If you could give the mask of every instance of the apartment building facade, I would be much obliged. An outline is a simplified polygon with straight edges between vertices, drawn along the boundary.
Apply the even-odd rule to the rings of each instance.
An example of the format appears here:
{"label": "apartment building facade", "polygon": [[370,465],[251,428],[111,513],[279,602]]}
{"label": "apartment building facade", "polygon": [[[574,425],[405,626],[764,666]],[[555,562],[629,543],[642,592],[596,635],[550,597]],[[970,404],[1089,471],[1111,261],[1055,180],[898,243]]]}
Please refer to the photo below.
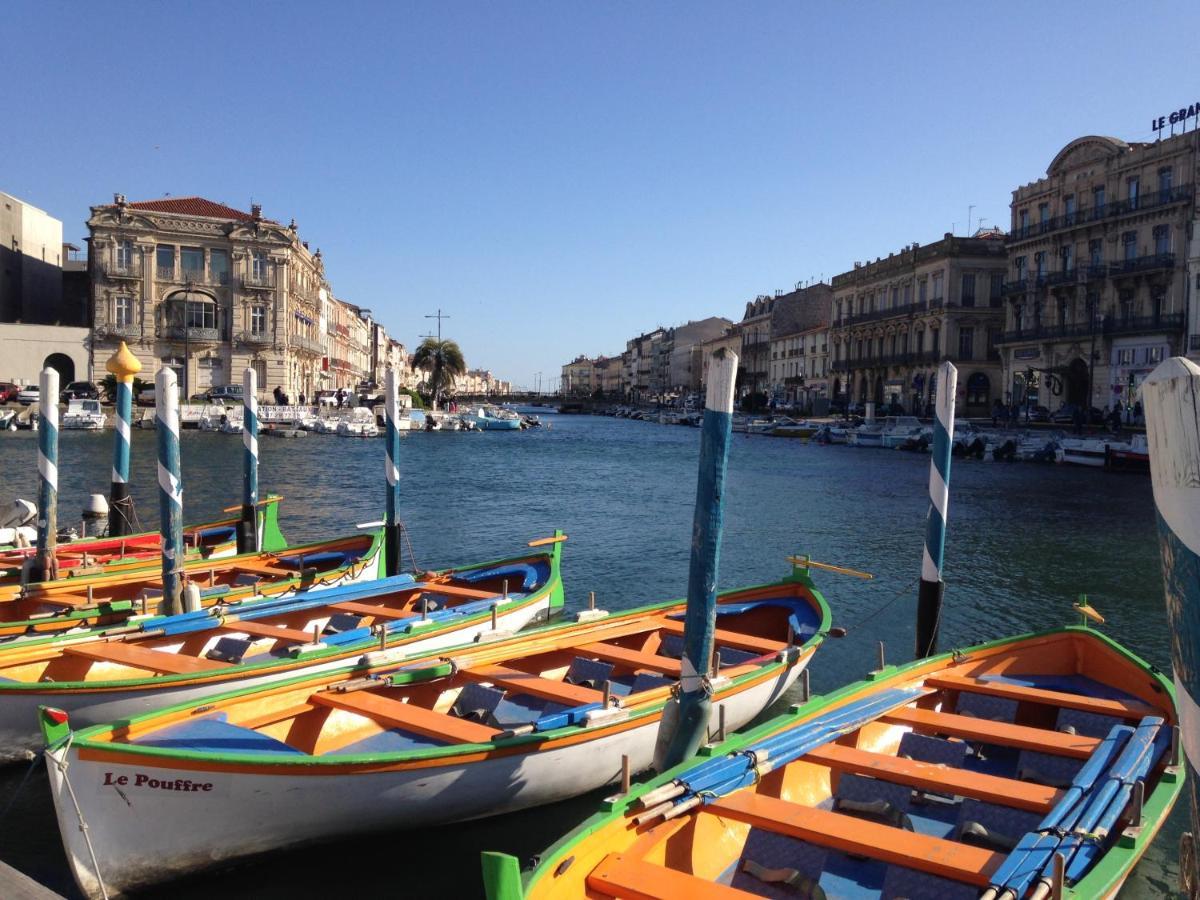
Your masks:
{"label": "apartment building facade", "polygon": [[833,298],[831,286],[823,283],[786,293],[776,298],[771,320],[769,374],[768,378],[770,402],[773,406],[800,410],[807,414],[826,414],[829,403],[828,359],[829,327]]}
{"label": "apartment building facade", "polygon": [[996,347],[1004,322],[1003,287],[1007,263],[1003,231],[992,230],[961,238],[948,233],[940,241],[923,246],[916,243],[832,278],[833,314],[830,331],[831,395],[852,402],[891,403],[913,414],[929,415],[936,393],[936,367],[943,360],[951,360],[959,370],[956,410],[960,415],[985,415],[1003,394],[1001,361]]}
{"label": "apartment building facade", "polygon": [[1142,379],[1165,357],[1186,352],[1200,355],[1200,328],[1194,310],[1188,323],[1188,302],[1194,291],[1187,260],[1196,217],[1197,131],[1138,144],[1104,136],[1087,136],[1071,141],[1054,156],[1043,178],[1013,190],[1005,297],[1006,327],[1000,343],[1004,360],[1006,389],[1016,402],[1028,399],[1054,409],[1064,404],[1104,406],[1135,402]]}

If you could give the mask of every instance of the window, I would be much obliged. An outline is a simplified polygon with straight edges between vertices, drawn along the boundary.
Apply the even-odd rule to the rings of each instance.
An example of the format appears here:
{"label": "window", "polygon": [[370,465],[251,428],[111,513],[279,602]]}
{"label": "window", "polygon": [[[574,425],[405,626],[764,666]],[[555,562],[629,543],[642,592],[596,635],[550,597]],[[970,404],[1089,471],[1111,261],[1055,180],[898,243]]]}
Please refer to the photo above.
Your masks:
{"label": "window", "polygon": [[860,339],[857,341],[855,358],[860,360],[863,358],[864,348],[864,343],[862,339]]}
{"label": "window", "polygon": [[1134,358],[1134,348],[1124,348],[1117,351],[1118,359],[1118,365],[1128,366],[1133,364]]}
{"label": "window", "polygon": [[990,277],[989,294],[989,305],[997,308],[1002,305],[1002,293],[1004,274],[1003,272],[993,272]]}
{"label": "window", "polygon": [[943,298],[943,273],[939,272],[933,275],[933,300],[939,300]]}
{"label": "window", "polygon": [[251,332],[256,335],[264,335],[267,331],[267,313],[266,306],[261,304],[256,304],[251,307]]}
{"label": "window", "polygon": [[1089,265],[1094,266],[1099,266],[1103,264],[1103,248],[1101,239],[1094,239],[1089,242]]}
{"label": "window", "polygon": [[1137,258],[1137,231],[1127,231],[1122,234],[1123,259],[1126,261],[1131,261]]}
{"label": "window", "polygon": [[1061,259],[1061,271],[1065,274],[1069,274],[1074,270],[1073,245],[1068,244],[1061,247],[1060,251]]}
{"label": "window", "polygon": [[1076,198],[1074,194],[1069,194],[1064,197],[1064,214],[1065,224],[1069,225],[1074,224],[1076,211]]}
{"label": "window", "polygon": [[114,303],[113,322],[116,326],[127,327],[133,324],[133,297],[126,295],[116,296]]}
{"label": "window", "polygon": [[910,305],[912,301],[912,282],[905,282],[903,289],[903,302],[905,306]]}
{"label": "window", "polygon": [[216,329],[216,307],[214,303],[203,301],[187,300],[185,311],[185,325],[190,328],[197,328]]}
{"label": "window", "polygon": [[891,308],[897,307],[898,303],[899,291],[898,286],[894,285],[891,288]]}
{"label": "window", "polygon": [[203,281],[205,268],[204,253],[201,248],[183,247],[180,250],[181,265],[184,281]]}
{"label": "window", "polygon": [[1172,168],[1168,166],[1158,169],[1158,185],[1161,202],[1166,202],[1169,198],[1170,193],[1172,186]]}
{"label": "window", "polygon": [[1138,176],[1133,176],[1127,179],[1127,195],[1129,202],[1129,208],[1133,210],[1137,209],[1138,205],[1140,180]]}
{"label": "window", "polygon": [[975,372],[967,379],[966,404],[970,406],[986,406],[990,398],[990,381],[987,375],[981,372]]}
{"label": "window", "polygon": [[252,254],[252,276],[254,281],[260,283],[266,283],[269,276],[269,266],[267,257],[265,253],[261,251],[254,251]]}
{"label": "window", "polygon": [[918,297],[919,303],[924,304],[927,302],[927,279],[921,279],[918,288]]}
{"label": "window", "polygon": [[940,352],[940,330],[936,328],[931,328],[931,350],[936,354]]}
{"label": "window", "polygon": [[1102,217],[1105,213],[1106,198],[1105,187],[1102,185],[1093,188],[1093,217]]}
{"label": "window", "polygon": [[963,360],[968,360],[973,359],[973,349],[974,327],[962,327],[959,331],[959,358]]}
{"label": "window", "polygon": [[1120,314],[1122,321],[1127,322],[1132,320],[1134,303],[1133,296],[1133,291],[1121,291],[1119,299]]}
{"label": "window", "polygon": [[1049,230],[1049,203],[1040,203],[1038,206],[1038,217],[1042,232]]}
{"label": "window", "polygon": [[229,275],[230,269],[228,252],[222,249],[212,249],[209,254],[209,266],[211,275],[213,280],[216,284],[225,285],[229,283]]}
{"label": "window", "polygon": [[115,256],[118,270],[126,271],[132,268],[133,262],[133,246],[131,241],[127,240],[117,241]]}
{"label": "window", "polygon": [[996,346],[999,329],[990,325],[986,330],[987,350],[988,358],[995,358],[999,355]]}
{"label": "window", "polygon": [[913,349],[916,352],[920,352],[925,348],[923,347],[924,341],[924,330],[918,330],[914,332]]}
{"label": "window", "polygon": [[1046,273],[1046,255],[1045,251],[1040,251],[1034,254],[1035,268],[1035,273],[1038,278],[1043,277]]}
{"label": "window", "polygon": [[975,307],[975,275],[971,273],[962,274],[961,289],[961,303],[963,307]]}
{"label": "window", "polygon": [[1155,250],[1155,254],[1162,255],[1170,252],[1170,226],[1166,224],[1157,225],[1153,230],[1153,234]]}
{"label": "window", "polygon": [[1014,263],[1017,281],[1024,281],[1026,276],[1026,263],[1027,261],[1025,256],[1019,256],[1014,258]]}
{"label": "window", "polygon": [[1161,346],[1148,348],[1147,347],[1145,356],[1147,364],[1156,364],[1162,362],[1163,358],[1163,348]]}
{"label": "window", "polygon": [[1062,325],[1069,325],[1071,320],[1071,302],[1065,299],[1061,299],[1059,302],[1059,323]]}
{"label": "window", "polygon": [[1018,228],[1020,236],[1024,236],[1028,233],[1029,223],[1029,213],[1028,209],[1022,209],[1019,213],[1019,224]]}
{"label": "window", "polygon": [[163,245],[159,244],[156,249],[156,266],[160,275],[168,278],[173,277],[174,273],[175,249],[175,245]]}

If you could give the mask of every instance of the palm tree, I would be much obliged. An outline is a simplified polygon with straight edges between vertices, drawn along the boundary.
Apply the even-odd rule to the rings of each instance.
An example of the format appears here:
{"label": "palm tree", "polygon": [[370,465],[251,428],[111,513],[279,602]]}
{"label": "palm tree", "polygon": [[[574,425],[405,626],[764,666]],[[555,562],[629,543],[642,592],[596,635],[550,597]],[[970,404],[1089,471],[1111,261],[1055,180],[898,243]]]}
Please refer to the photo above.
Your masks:
{"label": "palm tree", "polygon": [[414,367],[431,372],[427,381],[431,399],[435,404],[446,392],[456,377],[465,373],[466,367],[463,354],[455,341],[427,337],[414,352],[412,363]]}

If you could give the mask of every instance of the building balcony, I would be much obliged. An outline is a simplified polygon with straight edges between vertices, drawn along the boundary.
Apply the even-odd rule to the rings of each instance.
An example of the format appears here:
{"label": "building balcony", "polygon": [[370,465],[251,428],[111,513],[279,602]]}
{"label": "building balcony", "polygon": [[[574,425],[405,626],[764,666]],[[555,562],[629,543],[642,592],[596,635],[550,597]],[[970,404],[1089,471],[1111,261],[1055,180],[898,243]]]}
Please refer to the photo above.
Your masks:
{"label": "building balcony", "polygon": [[1110,264],[1108,268],[1109,277],[1117,277],[1133,275],[1154,271],[1174,269],[1176,256],[1172,253],[1162,253],[1132,258]]}
{"label": "building balcony", "polygon": [[274,344],[274,336],[269,332],[262,332],[244,331],[238,334],[238,339],[243,345],[260,347]]}
{"label": "building balcony", "polygon": [[907,316],[927,310],[927,304],[919,302],[914,302],[885,309],[868,311],[852,315],[842,324],[851,325],[895,317]]}
{"label": "building balcony", "polygon": [[141,280],[144,275],[144,271],[141,265],[113,263],[105,262],[100,267],[104,275],[113,279],[128,279]]}
{"label": "building balcony", "polygon": [[243,288],[251,290],[269,290],[275,288],[275,278],[273,270],[263,272],[252,272],[244,274],[241,278],[241,284]]}
{"label": "building balcony", "polygon": [[1103,328],[1105,335],[1123,335],[1153,332],[1182,332],[1184,325],[1184,315],[1180,313],[1141,317],[1117,317],[1111,316],[1105,317]]}
{"label": "building balcony", "polygon": [[96,324],[94,331],[95,336],[100,339],[119,340],[141,337],[142,329],[139,324]]}
{"label": "building balcony", "polygon": [[1156,316],[1132,317],[1105,316],[1095,325],[1086,322],[1076,323],[1038,325],[1004,332],[996,343],[1009,343],[1038,340],[1060,340],[1099,336],[1123,335],[1159,331],[1181,331],[1184,326],[1184,317],[1181,312]]}
{"label": "building balcony", "polygon": [[1065,229],[1084,226],[1109,219],[1190,201],[1193,193],[1193,185],[1182,185],[1159,191],[1151,191],[1131,200],[1114,201],[1099,207],[1085,208],[1050,218],[1044,222],[1038,222],[1015,227],[1009,237],[1009,243],[1033,239]]}
{"label": "building balcony", "polygon": [[197,343],[214,343],[228,339],[222,329],[205,327],[187,326],[168,326],[160,330],[159,336],[170,340]]}
{"label": "building balcony", "polygon": [[155,270],[155,280],[160,282],[193,285],[216,286],[225,286],[229,284],[229,273],[223,271],[213,272],[200,268],[179,268],[172,266],[158,266]]}
{"label": "building balcony", "polygon": [[318,340],[315,340],[302,335],[294,334],[289,336],[288,341],[288,346],[294,350],[319,356],[325,356],[325,349],[323,343]]}

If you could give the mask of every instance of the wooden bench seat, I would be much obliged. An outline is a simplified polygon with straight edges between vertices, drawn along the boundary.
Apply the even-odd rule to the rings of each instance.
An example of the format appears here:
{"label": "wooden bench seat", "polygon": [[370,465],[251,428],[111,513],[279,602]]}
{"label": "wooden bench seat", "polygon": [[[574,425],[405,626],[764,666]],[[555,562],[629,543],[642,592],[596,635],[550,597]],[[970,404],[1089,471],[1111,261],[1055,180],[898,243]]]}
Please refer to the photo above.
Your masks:
{"label": "wooden bench seat", "polygon": [[272,638],[297,643],[307,643],[314,640],[313,632],[273,625],[263,622],[242,620],[223,625],[223,630],[234,632],[241,632],[254,637]]}
{"label": "wooden bench seat", "polygon": [[870,776],[922,790],[952,794],[1041,813],[1047,813],[1059,796],[1059,791],[1049,786],[977,773],[957,768],[866,751],[830,742],[804,755],[804,759],[841,771]]}
{"label": "wooden bench seat", "polygon": [[396,620],[408,618],[413,618],[415,614],[411,612],[405,612],[384,606],[351,601],[344,601],[329,604],[328,608],[342,612],[346,612],[362,616],[368,616]]}
{"label": "wooden bench seat", "polygon": [[[778,652],[787,648],[787,642],[774,640],[753,635],[748,635],[733,631],[716,629],[714,633],[715,645],[722,646],[753,652],[764,655]],[[675,635],[683,635],[685,630],[684,623],[680,621],[668,619],[663,623],[662,630]]]}
{"label": "wooden bench seat", "polygon": [[312,704],[350,711],[374,720],[385,727],[395,727],[452,743],[485,743],[501,732],[497,729],[366,691],[358,691],[349,693],[319,692],[309,698]]}
{"label": "wooden bench seat", "polygon": [[496,592],[468,588],[447,584],[424,584],[419,589],[423,593],[439,594],[445,596],[466,599],[501,599]]}
{"label": "wooden bench seat", "polygon": [[747,791],[741,791],[717,800],[705,808],[706,813],[747,823],[754,827],[856,855],[912,868],[979,887],[987,886],[991,875],[1005,859],[1005,854],[885,825],[840,813],[810,807]]}
{"label": "wooden bench seat", "polygon": [[111,662],[145,669],[162,674],[189,674],[227,668],[229,663],[156,650],[131,643],[115,641],[111,642],[94,642],[62,648],[63,656],[80,657],[101,662]]}
{"label": "wooden bench seat", "polygon": [[685,872],[647,862],[630,854],[610,853],[587,875],[586,884],[590,890],[605,896],[635,900],[675,897],[693,900],[735,900],[739,898],[752,898],[757,896],[723,884],[703,879]]}
{"label": "wooden bench seat", "polygon": [[1160,711],[1138,701],[1100,698],[983,679],[946,674],[928,677],[924,683],[930,687],[976,693],[1024,702],[1031,702],[1127,719],[1140,719],[1146,716],[1162,715]]}
{"label": "wooden bench seat", "polygon": [[657,672],[678,678],[681,674],[681,664],[680,660],[605,643],[601,642],[580,645],[573,649],[582,655],[595,657],[602,660],[627,666],[634,669],[644,669]]}
{"label": "wooden bench seat", "polygon": [[1096,738],[954,714],[911,708],[903,708],[883,715],[880,720],[911,727],[918,732],[958,737],[970,740],[1083,759],[1088,758],[1101,741]]}
{"label": "wooden bench seat", "polygon": [[464,670],[462,674],[474,680],[491,682],[497,687],[573,705],[582,705],[601,702],[604,696],[601,691],[556,680],[543,678],[538,675],[498,665],[492,665]]}

